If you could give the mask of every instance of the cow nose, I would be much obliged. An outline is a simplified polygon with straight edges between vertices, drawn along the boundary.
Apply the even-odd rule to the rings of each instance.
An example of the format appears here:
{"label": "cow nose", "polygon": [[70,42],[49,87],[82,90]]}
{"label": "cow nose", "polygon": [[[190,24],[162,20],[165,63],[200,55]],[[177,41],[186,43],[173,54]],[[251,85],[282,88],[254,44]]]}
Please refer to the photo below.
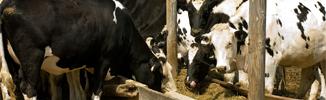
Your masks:
{"label": "cow nose", "polygon": [[185,83],[185,84],[187,88],[192,90],[193,89],[197,88],[197,83],[194,81],[188,81],[186,82]]}
{"label": "cow nose", "polygon": [[190,87],[193,88],[195,88],[197,84],[196,83],[195,81],[191,81],[190,83]]}
{"label": "cow nose", "polygon": [[197,83],[193,80],[189,80],[189,76],[188,76],[185,81],[185,84],[187,88],[192,89],[193,89],[197,87]]}
{"label": "cow nose", "polygon": [[219,66],[216,68],[218,72],[225,73],[226,71],[226,66]]}
{"label": "cow nose", "polygon": [[200,33],[202,29],[198,28],[192,28],[191,30],[191,34],[192,36],[196,36]]}

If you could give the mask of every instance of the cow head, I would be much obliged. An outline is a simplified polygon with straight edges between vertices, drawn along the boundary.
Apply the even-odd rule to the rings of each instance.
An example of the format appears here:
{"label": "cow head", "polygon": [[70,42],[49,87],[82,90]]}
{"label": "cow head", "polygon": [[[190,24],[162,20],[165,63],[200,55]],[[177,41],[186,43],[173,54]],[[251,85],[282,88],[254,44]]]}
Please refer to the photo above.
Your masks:
{"label": "cow head", "polygon": [[201,34],[199,33],[205,33],[205,29],[206,31],[208,29],[210,25],[209,23],[216,23],[213,19],[218,19],[218,21],[225,18],[217,17],[213,14],[212,13],[213,7],[217,5],[223,1],[224,0],[203,0],[205,1],[197,0],[198,1],[193,0],[188,4],[187,8],[189,12],[189,18],[191,21],[190,26],[191,24],[192,30],[192,34],[193,36],[197,36]]}
{"label": "cow head", "polygon": [[162,64],[156,57],[152,57],[148,62],[143,62],[140,64],[140,68],[138,68],[135,70],[134,71],[137,82],[138,81],[147,85],[148,85],[149,88],[159,91],[161,91],[161,87],[163,78],[164,78],[163,73]]}
{"label": "cow head", "polygon": [[191,62],[189,67],[188,70],[187,77],[185,82],[186,86],[190,87],[191,88],[195,88],[199,86],[199,84],[205,77],[209,71],[209,67],[211,66],[215,66],[215,67],[218,71],[223,73],[227,72],[231,72],[236,69],[236,64],[234,59],[237,57],[237,53],[239,48],[239,44],[241,44],[245,41],[246,37],[246,34],[242,34],[243,30],[237,30],[234,28],[230,27],[231,23],[220,23],[222,24],[217,24],[212,27],[209,33],[203,35],[196,38],[196,42],[200,43],[200,45],[196,54]]}
{"label": "cow head", "polygon": [[235,62],[234,60],[236,56],[237,48],[237,44],[234,32],[235,30],[229,27],[229,24],[225,23],[221,24],[218,24],[214,25],[210,33],[211,35],[211,44],[213,44],[214,48],[214,54],[217,62],[216,63],[216,67],[219,72],[230,72],[234,69],[233,64],[235,64]]}
{"label": "cow head", "polygon": [[201,18],[200,13],[200,8],[203,2],[198,0],[196,1],[192,1],[187,5],[187,9],[189,13],[190,24],[192,28],[192,33],[197,33],[199,32],[200,22],[201,22],[200,19],[201,19],[200,16]]}
{"label": "cow head", "polygon": [[199,83],[203,81],[208,73],[211,66],[214,66],[215,61],[214,57],[211,57],[214,55],[212,51],[213,49],[213,45],[209,44],[207,45],[203,44],[199,44],[198,48],[199,48],[192,62],[188,68],[187,71],[187,76],[185,80],[185,84],[187,87],[192,89],[200,87],[200,85]]}

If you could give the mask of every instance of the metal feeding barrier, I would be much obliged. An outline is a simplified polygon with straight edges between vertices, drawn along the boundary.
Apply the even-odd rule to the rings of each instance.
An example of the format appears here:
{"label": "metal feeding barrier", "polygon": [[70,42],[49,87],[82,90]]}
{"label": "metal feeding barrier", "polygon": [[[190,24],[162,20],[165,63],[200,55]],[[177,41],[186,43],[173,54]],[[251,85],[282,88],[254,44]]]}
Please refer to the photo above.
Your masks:
{"label": "metal feeding barrier", "polygon": [[[248,97],[248,89],[242,88],[238,86],[222,81],[217,79],[215,79],[209,76],[205,79],[210,81],[212,81],[210,82],[216,83],[227,89],[231,89],[230,90],[238,92],[239,94],[243,96]],[[297,99],[281,96],[273,95],[265,94],[264,97],[265,100],[299,100],[301,99]]]}
{"label": "metal feeding barrier", "polygon": [[159,92],[155,91],[145,87],[138,87],[139,95],[139,100],[195,100],[191,98],[183,95],[176,92],[170,92],[163,94]]}
{"label": "metal feeding barrier", "polygon": [[149,88],[145,85],[139,82],[132,80],[119,76],[121,79],[125,81],[125,83],[130,83],[134,84],[137,88],[137,90],[138,94],[136,98],[132,99],[135,100],[194,100],[194,99],[187,96],[181,94],[177,92],[168,92],[163,94],[163,93],[153,90]]}

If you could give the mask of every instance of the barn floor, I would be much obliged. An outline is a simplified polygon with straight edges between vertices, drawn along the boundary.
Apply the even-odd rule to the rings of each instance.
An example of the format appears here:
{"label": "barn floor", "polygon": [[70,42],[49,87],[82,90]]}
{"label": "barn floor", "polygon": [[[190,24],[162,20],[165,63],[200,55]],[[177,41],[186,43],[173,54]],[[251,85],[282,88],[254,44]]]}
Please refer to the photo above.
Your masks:
{"label": "barn floor", "polygon": [[[229,90],[224,88],[218,84],[209,82],[205,82],[204,88],[203,88],[197,92],[193,92],[188,89],[185,87],[184,80],[186,76],[186,70],[188,69],[181,69],[181,70],[176,80],[175,79],[177,86],[179,94],[180,93],[184,95],[188,96],[197,100],[247,100],[247,98]],[[286,91],[280,96],[292,97],[293,99],[295,96],[294,94],[296,93],[299,87],[299,84],[301,76],[300,69],[290,68],[286,68],[286,76],[285,74],[286,82],[285,87]],[[137,97],[133,98],[110,97],[102,97],[102,99],[107,99],[126,100],[138,100]]]}
{"label": "barn floor", "polygon": [[301,69],[290,68],[286,68],[286,70],[285,70],[287,74],[286,76],[285,74],[285,79],[287,83],[285,85],[286,92],[283,96],[291,97],[293,98],[295,97],[295,93],[299,90],[299,86],[301,77]]}
{"label": "barn floor", "polygon": [[[185,87],[184,80],[186,76],[186,69],[181,69],[181,70],[176,80],[177,87],[179,91],[178,92],[182,94],[193,98],[199,100],[246,100],[246,97],[237,95],[237,94],[227,90],[219,85],[219,84],[207,82],[203,83],[205,84],[203,89],[199,90],[199,92],[192,92],[188,89]],[[208,88],[205,88],[206,87]]]}
{"label": "barn floor", "polygon": [[[178,92],[182,94],[193,98],[199,100],[246,100],[247,98],[236,93],[231,91],[224,88],[218,84],[214,83],[207,82],[203,83],[206,84],[203,89],[199,90],[201,92],[192,92],[188,89],[185,87],[184,80],[186,76],[186,69],[181,69],[181,70],[176,80],[177,87],[179,91]],[[301,76],[300,69],[290,68],[286,68],[286,70],[285,70],[287,74],[285,75],[286,81],[285,87],[286,91],[281,96],[291,97],[293,98],[295,97],[294,93],[295,94],[299,87],[299,84]]]}
{"label": "barn floor", "polygon": [[[184,95],[188,96],[197,100],[247,100],[247,98],[238,94],[237,93],[224,88],[218,84],[209,82],[205,82],[204,84],[205,84],[203,88],[196,92],[193,92],[186,88],[184,82],[185,76],[186,78],[186,73],[187,69],[181,69],[181,70],[176,80],[175,79],[178,90],[178,92]],[[282,96],[291,97],[293,98],[296,95],[294,95],[298,89],[300,80],[300,75],[301,75],[300,71],[302,71],[300,69],[290,68],[286,68],[286,70],[285,70],[287,74],[285,75],[286,81],[287,82],[285,85],[286,92],[282,94]],[[111,99],[114,100],[138,100],[137,97],[133,98],[110,97],[102,97],[103,100]]]}

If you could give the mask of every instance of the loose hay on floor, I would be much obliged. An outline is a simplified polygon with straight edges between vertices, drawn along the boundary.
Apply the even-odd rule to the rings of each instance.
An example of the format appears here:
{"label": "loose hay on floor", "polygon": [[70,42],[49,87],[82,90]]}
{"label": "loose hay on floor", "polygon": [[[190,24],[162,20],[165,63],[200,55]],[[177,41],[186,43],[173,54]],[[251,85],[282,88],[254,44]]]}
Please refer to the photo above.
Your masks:
{"label": "loose hay on floor", "polygon": [[[181,70],[176,80],[177,88],[178,88],[178,92],[184,95],[189,96],[195,99],[200,100],[245,100],[247,99],[243,96],[240,96],[236,94],[235,94],[231,91],[226,90],[218,84],[214,83],[206,82],[203,84],[207,84],[206,88],[201,89],[200,91],[196,93],[192,92],[186,88],[184,82],[186,75],[186,69],[181,69]],[[202,93],[199,93],[200,92]]]}

